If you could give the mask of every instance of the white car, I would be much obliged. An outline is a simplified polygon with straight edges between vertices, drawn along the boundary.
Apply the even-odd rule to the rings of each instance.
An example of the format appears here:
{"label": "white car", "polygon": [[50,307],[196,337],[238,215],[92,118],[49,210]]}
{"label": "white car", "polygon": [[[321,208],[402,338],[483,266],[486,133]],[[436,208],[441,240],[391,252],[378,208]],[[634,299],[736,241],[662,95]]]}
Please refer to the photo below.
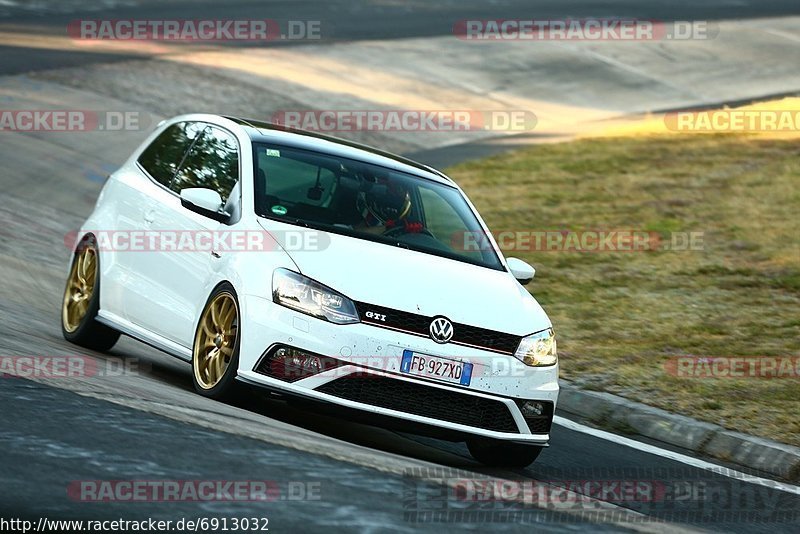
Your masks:
{"label": "white car", "polygon": [[78,234],[62,308],[62,331],[68,341],[97,350],[108,350],[123,333],[191,363],[196,391],[211,398],[226,398],[241,381],[293,399],[313,400],[384,425],[466,443],[474,457],[485,464],[523,466],[532,462],[547,444],[558,392],[558,361],[551,321],[523,285],[534,277],[534,269],[519,259],[505,259],[473,206],[452,179],[429,167],[349,141],[242,119],[200,114],[180,116],[163,122],[122,167],[108,178],[93,211]]}

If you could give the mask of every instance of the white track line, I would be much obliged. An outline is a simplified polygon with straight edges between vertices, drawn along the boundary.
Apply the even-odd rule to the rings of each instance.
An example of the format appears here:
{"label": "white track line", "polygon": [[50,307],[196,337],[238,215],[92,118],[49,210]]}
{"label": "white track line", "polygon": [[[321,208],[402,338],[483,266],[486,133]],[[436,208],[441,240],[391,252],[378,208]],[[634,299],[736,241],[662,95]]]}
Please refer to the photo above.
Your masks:
{"label": "white track line", "polygon": [[800,486],[789,484],[748,474],[669,450],[661,448],[578,423],[560,416],[554,416],[555,423],[568,429],[586,434],[618,444],[685,464],[694,467],[710,471],[717,474],[745,482],[759,485],[793,494],[800,495]]}

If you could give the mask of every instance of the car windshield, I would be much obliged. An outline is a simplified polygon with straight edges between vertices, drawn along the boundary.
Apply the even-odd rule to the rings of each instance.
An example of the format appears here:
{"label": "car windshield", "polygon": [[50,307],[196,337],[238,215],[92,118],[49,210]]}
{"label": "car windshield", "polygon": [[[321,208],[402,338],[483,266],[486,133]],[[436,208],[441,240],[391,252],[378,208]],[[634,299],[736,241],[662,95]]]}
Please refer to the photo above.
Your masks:
{"label": "car windshield", "polygon": [[498,270],[504,269],[493,247],[486,245],[482,228],[472,210],[458,189],[432,180],[355,160],[299,149],[255,143],[255,212],[263,217],[417,251]]}

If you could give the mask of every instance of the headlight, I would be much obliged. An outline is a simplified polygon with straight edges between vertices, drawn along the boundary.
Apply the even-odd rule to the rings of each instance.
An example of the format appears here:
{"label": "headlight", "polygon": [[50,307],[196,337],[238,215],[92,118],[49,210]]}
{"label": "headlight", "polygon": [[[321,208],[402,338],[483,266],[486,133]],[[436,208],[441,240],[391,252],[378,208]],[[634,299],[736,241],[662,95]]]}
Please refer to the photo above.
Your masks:
{"label": "headlight", "polygon": [[338,324],[347,324],[360,322],[354,303],[346,297],[329,288],[295,272],[284,269],[277,269],[273,275],[273,301],[289,308]]}
{"label": "headlight", "polygon": [[555,336],[552,329],[546,330],[523,338],[520,343],[514,355],[518,359],[527,365],[538,367],[555,365],[558,361]]}

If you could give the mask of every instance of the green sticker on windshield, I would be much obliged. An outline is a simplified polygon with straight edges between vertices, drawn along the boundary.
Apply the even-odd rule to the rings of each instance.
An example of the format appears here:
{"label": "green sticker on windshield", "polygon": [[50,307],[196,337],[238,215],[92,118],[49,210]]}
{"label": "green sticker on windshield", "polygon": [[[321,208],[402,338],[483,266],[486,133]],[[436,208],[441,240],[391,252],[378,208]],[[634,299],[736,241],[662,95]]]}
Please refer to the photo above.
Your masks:
{"label": "green sticker on windshield", "polygon": [[280,151],[276,149],[266,149],[266,155],[270,157],[280,157]]}
{"label": "green sticker on windshield", "polygon": [[279,205],[276,205],[271,208],[272,212],[277,215],[286,215],[288,209],[283,206]]}

